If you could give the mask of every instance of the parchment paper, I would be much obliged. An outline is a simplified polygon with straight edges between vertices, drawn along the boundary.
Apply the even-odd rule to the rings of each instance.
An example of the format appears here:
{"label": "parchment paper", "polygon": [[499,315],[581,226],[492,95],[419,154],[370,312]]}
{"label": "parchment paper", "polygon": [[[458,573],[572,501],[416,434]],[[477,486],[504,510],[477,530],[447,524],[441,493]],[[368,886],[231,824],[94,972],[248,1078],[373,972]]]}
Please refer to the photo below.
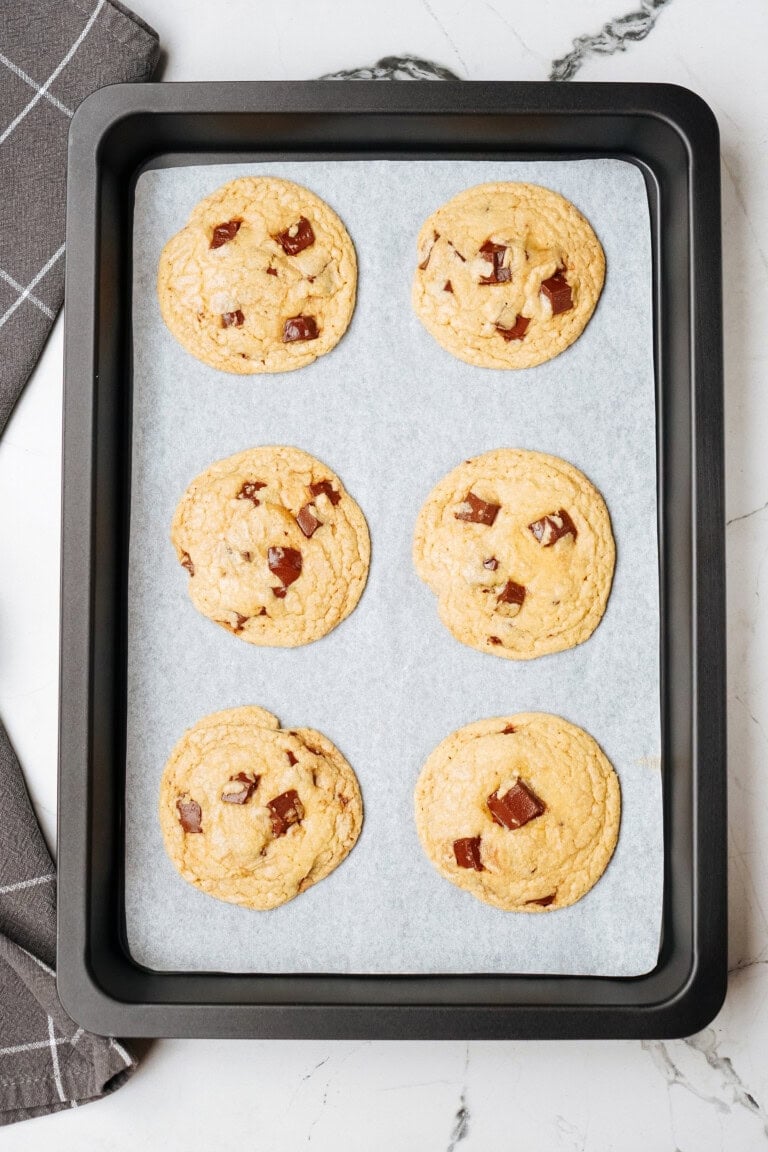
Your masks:
{"label": "parchment paper", "polygon": [[[182,167],[145,172],[137,184],[134,224],[134,394],[130,548],[125,907],[129,947],[135,960],[153,969],[357,973],[494,972],[638,975],[656,965],[660,934],[663,853],[660,760],[655,414],[652,344],[650,222],[643,179],[634,165],[613,159],[572,162],[338,161]],[[433,485],[461,460],[497,446],[523,447],[560,455],[584,470],[608,501],[617,543],[616,579],[604,621],[589,641],[573,650],[527,662],[508,662],[461,646],[438,621],[435,598],[413,571],[410,542],[416,513]],[[618,848],[602,881],[575,907],[545,915],[509,914],[486,906],[439,877],[421,851],[412,816],[413,787],[426,756],[448,733],[472,720],[526,710],[552,711],[586,728],[602,746],[621,778],[623,813]],[[289,904],[264,914],[207,898],[182,880],[164,853],[157,815],[158,783],[169,752],[184,730],[212,710],[252,703],[267,707],[287,726],[317,727],[339,746],[358,774],[365,803],[365,826],[358,845],[337,872]],[[194,204],[236,174],[278,174],[309,186],[340,213],[357,247],[360,295],[351,327],[337,349],[307,368],[285,375],[235,377],[208,368],[183,351],[161,322],[154,285],[161,247],[184,224]],[[330,636],[293,650],[256,648],[239,641],[194,611],[168,535],[174,507],[191,478],[220,457],[260,444],[296,444],[335,469],[366,514],[374,547],[368,587],[357,610]],[[601,302],[584,334],[571,349],[543,366],[515,373],[472,368],[443,351],[417,321],[409,305],[416,236],[423,219],[453,194],[480,181],[530,180],[560,191],[584,211],[605,247],[608,272]]]}

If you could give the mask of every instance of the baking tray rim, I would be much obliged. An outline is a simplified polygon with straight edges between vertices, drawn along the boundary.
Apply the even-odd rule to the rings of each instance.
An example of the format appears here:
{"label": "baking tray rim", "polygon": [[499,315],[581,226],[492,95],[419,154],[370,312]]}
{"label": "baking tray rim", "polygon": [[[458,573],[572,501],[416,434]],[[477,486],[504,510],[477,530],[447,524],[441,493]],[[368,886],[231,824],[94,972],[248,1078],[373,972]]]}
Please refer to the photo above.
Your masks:
{"label": "baking tray rim", "polygon": [[[117,85],[89,97],[75,115],[70,136],[65,421],[65,479],[63,499],[60,781],[59,989],[73,1017],[97,1031],[150,1035],[331,1035],[488,1036],[520,1035],[607,1036],[676,1035],[702,1027],[719,1009],[725,990],[725,907],[724,820],[725,787],[722,430],[720,311],[719,187],[711,182],[717,153],[717,124],[705,103],[687,90],[667,85],[560,85],[521,83],[476,83],[390,86],[364,82],[343,86],[312,82],[216,83],[165,85]],[[696,625],[692,641],[695,793],[692,800],[693,939],[686,963],[679,951],[665,962],[675,987],[662,998],[645,1003],[505,1002],[462,1004],[460,996],[450,1002],[372,1004],[361,996],[333,997],[332,986],[351,981],[362,992],[370,981],[427,983],[436,977],[307,977],[153,974],[163,981],[240,983],[271,980],[286,984],[285,1000],[270,1003],[190,1001],[173,996],[147,1004],[119,997],[96,972],[91,924],[90,710],[94,681],[90,640],[92,601],[87,602],[88,630],[65,609],[83,604],[83,525],[76,533],[76,513],[87,510],[88,595],[92,596],[95,442],[84,443],[82,420],[90,431],[90,389],[77,386],[89,364],[96,376],[98,245],[92,212],[100,210],[100,169],[110,133],[131,116],[157,115],[312,116],[423,120],[448,117],[609,116],[654,119],[680,136],[688,159],[691,281],[706,270],[716,286],[703,307],[701,294],[691,293],[691,373],[693,545],[696,557],[708,562],[691,568],[692,609]],[[649,976],[630,979],[547,976],[443,976],[458,990],[464,981],[573,986],[595,983],[643,984],[665,967],[664,961]],[[307,981],[329,986],[322,1002],[297,1002],[286,991]],[[693,233],[715,220],[718,240],[705,247]],[[439,139],[437,151],[466,154],[466,149]],[[81,681],[72,679],[73,656],[80,655]],[[423,154],[423,150],[395,147],[396,155]],[[565,154],[565,148],[541,148],[542,155]],[[707,610],[708,629],[700,628],[701,605]],[[530,153],[522,140],[512,151]],[[706,915],[700,898],[707,888]],[[562,1024],[551,1026],[554,1012]],[[700,515],[706,500],[709,516]]]}

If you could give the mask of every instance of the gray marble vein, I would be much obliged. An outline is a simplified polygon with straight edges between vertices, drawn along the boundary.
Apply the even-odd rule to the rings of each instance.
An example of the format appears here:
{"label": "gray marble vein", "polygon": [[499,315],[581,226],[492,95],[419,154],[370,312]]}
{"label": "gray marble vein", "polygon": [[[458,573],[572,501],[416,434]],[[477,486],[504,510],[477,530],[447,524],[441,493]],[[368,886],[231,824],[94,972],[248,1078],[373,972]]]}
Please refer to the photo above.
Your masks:
{"label": "gray marble vein", "polygon": [[468,1080],[470,1057],[470,1045],[468,1041],[465,1046],[465,1056],[462,1083],[459,1100],[459,1105],[455,1115],[447,1149],[447,1152],[454,1152],[458,1144],[462,1142],[469,1134],[470,1114],[467,1102]]}
{"label": "gray marble vein", "polygon": [[325,80],[385,80],[389,81],[402,80],[457,81],[462,79],[448,68],[434,62],[410,55],[400,56],[384,56],[374,64],[326,74],[318,78]]}
{"label": "gray marble vein", "polygon": [[552,82],[571,80],[587,58],[593,55],[611,55],[620,51],[625,51],[630,44],[645,39],[652,30],[661,11],[672,0],[641,0],[640,8],[608,22],[595,34],[587,34],[574,39],[572,51],[552,63],[549,78]]}
{"label": "gray marble vein", "polygon": [[751,518],[768,508],[768,501],[751,511],[738,516],[733,517],[726,521],[726,526]]}
{"label": "gray marble vein", "polygon": [[[641,1046],[651,1057],[655,1065],[667,1081],[668,1089],[678,1085],[703,1102],[709,1104],[720,1114],[730,1114],[734,1108],[742,1108],[759,1119],[762,1124],[764,1134],[768,1137],[768,1114],[744,1084],[729,1057],[720,1055],[717,1049],[718,1040],[714,1029],[708,1027],[703,1032],[674,1044],[664,1041],[642,1041]],[[703,1058],[707,1066],[719,1077],[716,1092],[708,1091],[681,1068],[676,1057],[680,1044]]]}

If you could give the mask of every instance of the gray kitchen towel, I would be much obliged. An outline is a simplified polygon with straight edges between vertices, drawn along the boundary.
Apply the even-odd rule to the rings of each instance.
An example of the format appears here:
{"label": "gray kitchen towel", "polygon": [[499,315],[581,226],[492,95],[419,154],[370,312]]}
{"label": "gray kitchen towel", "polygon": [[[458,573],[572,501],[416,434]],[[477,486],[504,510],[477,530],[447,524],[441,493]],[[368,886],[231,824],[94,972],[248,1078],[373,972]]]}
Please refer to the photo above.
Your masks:
{"label": "gray kitchen towel", "polygon": [[156,33],[114,0],[0,0],[0,434],[40,353],[63,298],[64,272],[65,190],[67,135],[73,112],[87,95],[106,84],[150,79],[160,51]]}
{"label": "gray kitchen towel", "polygon": [[[40,353],[63,299],[66,153],[69,124],[75,108],[89,93],[109,83],[150,79],[159,54],[157,34],[115,0],[0,0],[0,434]],[[87,1033],[68,1018],[57,997],[54,972],[56,931],[55,870],[29,801],[18,761],[0,722],[0,1125],[73,1106],[111,1092],[128,1077],[136,1064],[119,1042]]]}

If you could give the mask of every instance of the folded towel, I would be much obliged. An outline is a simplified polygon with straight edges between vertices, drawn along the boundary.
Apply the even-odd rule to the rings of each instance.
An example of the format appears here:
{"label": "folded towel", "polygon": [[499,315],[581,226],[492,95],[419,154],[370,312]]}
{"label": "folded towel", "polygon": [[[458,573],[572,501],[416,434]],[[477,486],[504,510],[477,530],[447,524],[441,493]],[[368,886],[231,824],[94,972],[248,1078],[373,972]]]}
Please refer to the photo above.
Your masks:
{"label": "folded towel", "polygon": [[[3,0],[0,16],[0,434],[40,353],[63,299],[66,153],[69,122],[76,107],[89,93],[106,84],[150,79],[160,50],[155,32],[114,0]],[[55,870],[29,802],[18,761],[0,723],[0,1124],[70,1107],[110,1092],[130,1075],[135,1061],[117,1041],[85,1033],[65,1013],[56,994],[54,967],[56,933]]]}

